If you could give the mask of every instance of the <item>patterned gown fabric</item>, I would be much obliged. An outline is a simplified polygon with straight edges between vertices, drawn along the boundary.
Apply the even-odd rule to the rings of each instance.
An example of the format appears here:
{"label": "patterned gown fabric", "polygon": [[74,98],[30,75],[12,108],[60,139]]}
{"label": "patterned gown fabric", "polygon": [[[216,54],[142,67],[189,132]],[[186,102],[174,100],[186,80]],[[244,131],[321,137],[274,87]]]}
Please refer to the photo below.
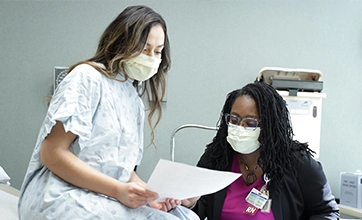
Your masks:
{"label": "patterned gown fabric", "polygon": [[125,82],[120,82],[106,77],[89,65],[83,64],[78,66],[64,78],[54,93],[45,119],[41,127],[22,187],[19,202],[19,219],[103,219],[198,219],[194,213],[181,206],[169,213],[156,210],[148,206],[143,206],[136,209],[132,209],[111,198],[73,186],[59,178],[43,165],[40,160],[40,146],[57,121],[63,122],[65,132],[70,131],[78,136],[70,149],[76,156],[95,169],[122,182],[127,182],[135,166],[140,164],[143,152],[143,142],[144,106],[141,100],[132,84],[132,80],[125,80],[120,73],[116,78]]}

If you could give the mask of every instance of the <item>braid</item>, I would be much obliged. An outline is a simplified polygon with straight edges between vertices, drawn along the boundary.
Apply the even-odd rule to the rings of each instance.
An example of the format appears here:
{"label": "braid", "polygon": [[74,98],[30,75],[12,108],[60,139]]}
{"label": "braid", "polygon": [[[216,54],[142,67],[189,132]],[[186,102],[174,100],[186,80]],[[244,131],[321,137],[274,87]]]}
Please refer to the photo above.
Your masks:
{"label": "braid", "polygon": [[247,85],[241,89],[235,90],[228,94],[223,108],[218,121],[219,129],[212,142],[208,144],[204,155],[210,159],[206,165],[208,167],[213,167],[219,170],[226,170],[229,163],[230,154],[235,152],[227,142],[226,138],[227,134],[227,125],[223,115],[229,113],[235,101],[238,97],[243,95],[251,97],[255,101],[259,114],[261,131],[259,139],[260,143],[260,156],[258,162],[264,172],[271,180],[270,184],[274,186],[279,191],[284,175],[287,171],[296,172],[292,162],[296,158],[295,151],[306,151],[312,153],[307,144],[298,142],[293,140],[293,130],[291,124],[289,112],[285,101],[273,87],[263,82],[255,82]]}
{"label": "braid", "polygon": [[236,98],[239,97],[235,91],[228,94],[224,105],[219,118],[217,125],[219,128],[216,135],[211,143],[207,145],[205,152],[205,157],[210,159],[204,165],[209,168],[213,168],[219,170],[227,170],[227,166],[229,163],[229,155],[235,151],[229,146],[229,145],[226,139],[228,133],[227,130],[228,127],[224,118],[224,114],[230,112],[233,104]]}
{"label": "braid", "polygon": [[274,183],[276,187],[280,186],[285,172],[293,168],[291,161],[292,161],[292,143],[293,131],[290,122],[289,113],[284,99],[271,87],[264,83],[253,84],[248,91],[251,97],[255,100],[259,113],[262,131],[260,135],[260,140],[261,146],[259,162],[261,165],[264,171],[272,181],[271,184]]}

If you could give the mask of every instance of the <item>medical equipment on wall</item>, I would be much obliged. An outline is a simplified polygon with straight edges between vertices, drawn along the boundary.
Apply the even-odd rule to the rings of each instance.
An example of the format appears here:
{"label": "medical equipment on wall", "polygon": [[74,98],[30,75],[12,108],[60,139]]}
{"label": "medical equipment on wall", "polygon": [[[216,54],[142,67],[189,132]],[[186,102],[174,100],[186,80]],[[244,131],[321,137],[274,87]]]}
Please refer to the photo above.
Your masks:
{"label": "medical equipment on wall", "polygon": [[263,81],[273,86],[283,98],[286,102],[290,113],[293,131],[295,135],[294,139],[300,142],[307,142],[312,150],[316,152],[315,158],[319,158],[320,146],[321,120],[322,106],[322,99],[326,98],[326,94],[321,92],[323,88],[323,83],[321,80],[322,74],[319,70],[301,69],[292,69],[273,67],[266,67],[261,69],[259,75],[256,80],[259,81]]}
{"label": "medical equipment on wall", "polygon": [[56,66],[54,67],[53,78],[53,92],[59,84],[65,77],[66,76],[68,71],[68,67],[64,67]]}
{"label": "medical equipment on wall", "polygon": [[340,204],[359,209],[362,209],[362,170],[358,170],[354,173],[343,172],[339,175],[341,175],[340,194]]}

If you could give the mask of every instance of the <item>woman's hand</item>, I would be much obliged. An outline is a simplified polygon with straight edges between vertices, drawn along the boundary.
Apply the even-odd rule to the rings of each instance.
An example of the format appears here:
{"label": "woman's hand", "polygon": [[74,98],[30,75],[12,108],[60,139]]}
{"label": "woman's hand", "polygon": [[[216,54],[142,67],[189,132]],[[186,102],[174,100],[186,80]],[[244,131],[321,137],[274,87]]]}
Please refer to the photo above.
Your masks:
{"label": "woman's hand", "polygon": [[192,208],[194,207],[196,203],[200,198],[200,196],[196,196],[198,197],[189,198],[181,201],[183,206],[184,206],[191,209]]}
{"label": "woman's hand", "polygon": [[182,205],[188,208],[193,208],[193,207],[196,203],[200,197],[199,195],[198,197],[188,198],[190,199],[179,200],[170,198],[166,198],[166,200],[162,202],[153,201],[149,203],[150,206],[156,209],[158,209],[166,212],[171,210],[175,208],[179,205]]}
{"label": "woman's hand", "polygon": [[176,199],[168,198],[166,198],[165,201],[161,202],[154,201],[149,203],[150,206],[156,209],[168,212],[169,211],[175,208],[177,207],[175,206],[181,205],[181,201]]}
{"label": "woman's hand", "polygon": [[129,182],[121,185],[123,186],[119,188],[119,193],[116,195],[118,195],[116,199],[122,203],[123,204],[130,208],[137,208],[141,206],[145,205],[157,199],[158,198],[158,194],[145,188],[143,183],[137,182]]}

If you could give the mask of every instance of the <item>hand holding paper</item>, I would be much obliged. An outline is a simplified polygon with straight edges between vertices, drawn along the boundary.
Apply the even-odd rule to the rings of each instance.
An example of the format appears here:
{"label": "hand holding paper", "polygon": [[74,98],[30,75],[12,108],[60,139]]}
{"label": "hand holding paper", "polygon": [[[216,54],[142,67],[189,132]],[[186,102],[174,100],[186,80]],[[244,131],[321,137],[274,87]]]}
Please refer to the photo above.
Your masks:
{"label": "hand holding paper", "polygon": [[175,162],[167,161],[169,160],[160,159],[153,172],[147,184],[146,188],[158,193],[159,197],[158,201],[162,201],[166,198],[172,198],[180,200],[203,195],[213,193],[224,188],[241,176],[241,174],[229,172],[218,171],[206,169]]}

